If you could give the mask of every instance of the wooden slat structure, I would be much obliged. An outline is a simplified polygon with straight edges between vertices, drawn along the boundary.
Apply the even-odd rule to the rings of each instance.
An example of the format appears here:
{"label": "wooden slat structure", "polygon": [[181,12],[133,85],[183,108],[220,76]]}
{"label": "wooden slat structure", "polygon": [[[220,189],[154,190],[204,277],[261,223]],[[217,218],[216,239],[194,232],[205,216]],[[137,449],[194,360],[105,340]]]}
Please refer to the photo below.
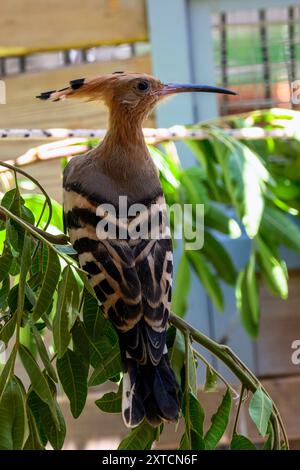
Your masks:
{"label": "wooden slat structure", "polygon": [[288,300],[281,300],[273,296],[262,286],[260,292],[261,309],[262,313],[260,325],[260,335],[255,346],[257,359],[257,372],[260,377],[268,377],[292,375],[300,375],[300,366],[292,363],[291,357],[293,352],[292,345],[293,341],[300,338],[300,317],[299,313],[300,297],[299,285],[300,281],[300,270],[289,270],[289,295]]}
{"label": "wooden slat structure", "polygon": [[[89,64],[74,65],[58,69],[31,74],[24,74],[6,77],[7,99],[7,104],[0,107],[0,128],[8,128],[12,127],[23,128],[89,128],[94,129],[107,127],[107,111],[103,103],[89,103],[73,101],[65,101],[57,103],[39,101],[35,97],[40,91],[64,87],[72,78],[91,77],[118,70],[131,70],[143,72],[151,72],[150,55],[143,56],[135,56],[129,59]],[[59,161],[41,163],[25,169],[37,178],[55,200],[61,201],[61,169]],[[1,142],[0,153],[0,160],[14,159],[27,151],[31,147],[40,145],[45,142],[28,142],[25,140],[16,142]],[[153,118],[147,122],[147,126],[153,126]]]}
{"label": "wooden slat structure", "polygon": [[106,127],[106,113],[104,105],[100,104],[79,102],[75,100],[67,100],[62,103],[56,103],[40,101],[34,97],[41,92],[67,86],[70,80],[85,77],[92,77],[118,70],[126,70],[150,72],[150,55],[132,57],[131,59],[89,64],[72,65],[67,67],[30,74],[22,74],[14,76],[9,76],[5,78],[7,93],[7,104],[1,108],[0,121],[0,128],[52,128],[64,127],[77,128],[93,128]]}
{"label": "wooden slat structure", "polygon": [[147,40],[148,35],[147,30],[144,0],[66,0],[62,1],[58,0],[37,1],[33,0],[1,0],[0,27],[0,57],[17,55],[18,56],[40,51],[63,50],[74,48],[87,48],[99,45],[105,45],[125,43],[130,43]]}

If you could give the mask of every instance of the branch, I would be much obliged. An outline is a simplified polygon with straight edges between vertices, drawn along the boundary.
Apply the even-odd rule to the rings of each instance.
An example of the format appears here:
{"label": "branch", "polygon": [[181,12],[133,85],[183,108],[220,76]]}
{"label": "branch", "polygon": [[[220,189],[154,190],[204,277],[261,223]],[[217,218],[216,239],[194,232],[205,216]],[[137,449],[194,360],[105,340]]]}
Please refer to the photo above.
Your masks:
{"label": "branch", "polygon": [[[228,346],[221,345],[216,342],[197,330],[177,315],[171,314],[168,321],[181,331],[184,335],[188,335],[196,342],[212,353],[214,355],[229,368],[234,375],[238,378],[245,389],[249,390],[254,394],[258,388],[261,388],[268,397],[270,396],[267,391],[255,376],[239,358],[234,353]],[[289,445],[286,432],[278,409],[272,399],[273,407],[272,414],[270,419],[274,430],[274,446],[276,449],[280,448],[280,436],[278,430],[278,423],[279,423],[283,436],[283,440],[286,447],[289,448]]]}
{"label": "branch", "polygon": [[[61,234],[55,235],[45,231],[35,226],[28,222],[25,222],[23,225],[24,228],[28,230],[29,228],[31,233],[35,238],[39,238],[39,234],[42,238],[49,242],[56,245],[64,245],[68,244],[69,240],[69,238],[66,234]],[[0,220],[6,222],[7,218],[11,217],[13,214],[8,212],[5,208],[1,207],[0,208]],[[17,221],[18,223],[18,220],[14,220]],[[40,240],[43,241],[45,240]]]}

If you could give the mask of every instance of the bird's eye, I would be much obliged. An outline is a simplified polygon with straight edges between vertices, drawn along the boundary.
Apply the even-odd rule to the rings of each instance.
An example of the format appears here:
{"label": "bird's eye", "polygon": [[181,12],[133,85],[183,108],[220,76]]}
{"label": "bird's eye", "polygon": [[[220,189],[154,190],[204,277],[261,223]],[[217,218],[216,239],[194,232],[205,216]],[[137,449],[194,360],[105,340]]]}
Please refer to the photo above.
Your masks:
{"label": "bird's eye", "polygon": [[138,82],[137,86],[138,90],[143,91],[145,91],[149,89],[149,84],[146,80],[142,80]]}

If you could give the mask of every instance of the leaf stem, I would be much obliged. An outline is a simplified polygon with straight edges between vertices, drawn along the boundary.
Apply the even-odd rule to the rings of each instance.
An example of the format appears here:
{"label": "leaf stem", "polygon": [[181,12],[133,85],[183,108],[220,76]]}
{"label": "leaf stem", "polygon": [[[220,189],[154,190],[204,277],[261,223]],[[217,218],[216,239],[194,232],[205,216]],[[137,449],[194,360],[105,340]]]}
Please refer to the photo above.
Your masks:
{"label": "leaf stem", "polygon": [[190,422],[190,402],[189,404],[190,398],[189,399],[190,389],[190,356],[189,352],[190,344],[190,336],[188,331],[187,330],[184,332],[185,344],[185,423],[188,440],[190,449],[192,449],[191,435]]}
{"label": "leaf stem", "polygon": [[239,415],[240,415],[241,408],[243,401],[244,392],[245,388],[243,384],[242,383],[241,390],[238,405],[235,419],[232,434],[232,438],[236,433],[237,427],[239,419]]}

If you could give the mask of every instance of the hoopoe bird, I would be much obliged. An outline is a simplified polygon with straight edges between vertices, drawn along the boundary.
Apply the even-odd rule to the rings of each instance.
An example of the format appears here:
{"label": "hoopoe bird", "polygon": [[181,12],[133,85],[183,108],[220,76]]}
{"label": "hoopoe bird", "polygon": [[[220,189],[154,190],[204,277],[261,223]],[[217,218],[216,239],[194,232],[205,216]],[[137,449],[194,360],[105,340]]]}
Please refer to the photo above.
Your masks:
{"label": "hoopoe bird", "polygon": [[[143,73],[114,72],[97,78],[72,80],[69,86],[60,90],[41,93],[37,98],[57,101],[67,98],[76,98],[97,101],[102,100],[109,108],[109,123],[108,130],[102,142],[88,153],[72,159],[65,168],[63,177],[64,201],[64,216],[71,243],[78,254],[80,266],[87,272],[98,299],[102,302],[104,314],[113,324],[118,332],[124,372],[123,383],[122,410],[123,419],[127,427],[137,426],[145,417],[152,426],[157,426],[163,421],[173,422],[178,419],[179,410],[178,385],[169,361],[166,343],[166,330],[170,311],[173,267],[172,244],[166,214],[165,202],[157,170],[152,160],[144,140],[142,125],[146,117],[161,100],[175,93],[188,92],[210,92],[235,94],[228,90],[215,87],[195,85],[164,84],[158,79]],[[129,207],[138,204],[141,209],[127,218],[120,215],[120,198],[125,196]],[[155,234],[149,232],[155,210],[158,215]],[[133,236],[138,228],[143,228],[146,236]],[[115,228],[114,235],[108,228]],[[123,236],[119,236],[122,228]]]}

